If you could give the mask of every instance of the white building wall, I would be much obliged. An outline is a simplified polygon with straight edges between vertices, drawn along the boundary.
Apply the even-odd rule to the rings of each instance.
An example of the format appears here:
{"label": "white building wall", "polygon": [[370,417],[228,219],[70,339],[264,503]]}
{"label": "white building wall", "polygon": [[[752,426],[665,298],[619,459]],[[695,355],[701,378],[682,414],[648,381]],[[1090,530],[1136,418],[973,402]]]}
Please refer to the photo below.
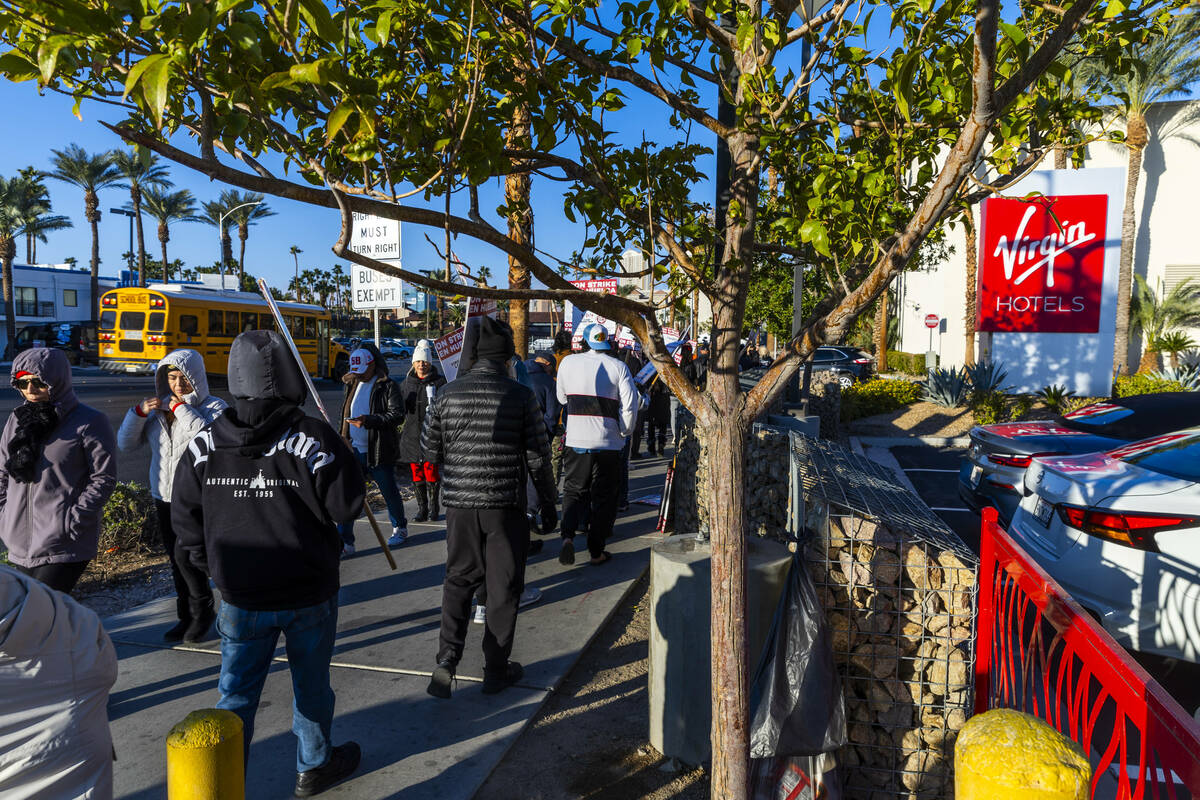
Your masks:
{"label": "white building wall", "polygon": [[[1200,140],[1200,121],[1182,127],[1175,122],[1187,108],[1200,105],[1200,101],[1157,103],[1146,116],[1152,133],[1144,155],[1137,196],[1134,272],[1146,278],[1154,289],[1163,277],[1167,265],[1193,265],[1200,280],[1200,217],[1195,187],[1200,186],[1200,149],[1188,139]],[[900,279],[905,288],[900,329],[900,350],[923,353],[928,345],[928,334],[922,320],[927,312],[943,316],[946,331],[941,337],[942,366],[962,365],[965,352],[965,234],[961,223],[946,237],[955,252],[929,272],[909,272]],[[1127,159],[1125,146],[1101,142],[1091,144],[1085,151],[1084,167],[1126,167]],[[1128,363],[1137,365],[1142,343],[1134,339]],[[979,355],[981,336],[976,335],[976,350]],[[934,350],[939,350],[938,335],[934,336]],[[1191,333],[1200,342],[1200,330]],[[978,209],[974,215],[978,227]]]}
{"label": "white building wall", "polygon": [[[92,307],[90,273],[86,271],[70,270],[69,265],[37,266],[13,265],[14,297],[18,297],[22,288],[34,288],[37,293],[37,314],[17,314],[16,319],[17,332],[29,325],[56,322],[86,321],[92,319]],[[116,279],[102,276],[99,280],[101,293],[117,285]],[[0,354],[8,348],[6,325],[0,324]],[[75,306],[67,305],[68,292],[75,291]],[[4,304],[0,302],[0,321],[6,312]]]}

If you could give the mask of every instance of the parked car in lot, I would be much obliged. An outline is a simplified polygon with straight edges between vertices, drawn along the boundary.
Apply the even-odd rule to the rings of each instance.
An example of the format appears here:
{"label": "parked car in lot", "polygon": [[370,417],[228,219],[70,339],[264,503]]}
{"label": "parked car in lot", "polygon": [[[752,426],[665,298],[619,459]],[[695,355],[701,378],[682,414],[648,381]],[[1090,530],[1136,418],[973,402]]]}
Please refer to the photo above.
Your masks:
{"label": "parked car in lot", "polygon": [[1200,392],[1173,392],[1142,395],[1091,404],[1051,420],[1005,423],[975,427],[970,434],[971,444],[959,470],[958,487],[960,497],[974,510],[994,505],[1003,523],[1010,521],[1020,501],[1024,474],[1035,456],[1070,455],[1110,450],[1125,444],[1200,424]]}
{"label": "parked car in lot", "polygon": [[63,350],[67,354],[69,362],[74,365],[99,363],[98,336],[98,327],[96,321],[74,321],[39,323],[30,325],[19,331],[14,341],[13,355],[36,346],[51,347]]}
{"label": "parked car in lot", "polygon": [[821,372],[831,372],[843,388],[849,388],[853,383],[868,380],[874,372],[874,357],[859,348],[845,345],[819,346],[812,358],[812,369],[814,374]]}
{"label": "parked car in lot", "polygon": [[1130,649],[1200,663],[1200,427],[1143,440],[1104,453],[1035,458],[1025,475],[1024,494],[1008,533],[1122,644]]}
{"label": "parked car in lot", "polygon": [[381,338],[380,343],[380,351],[386,357],[402,359],[410,359],[415,349],[399,340]]}

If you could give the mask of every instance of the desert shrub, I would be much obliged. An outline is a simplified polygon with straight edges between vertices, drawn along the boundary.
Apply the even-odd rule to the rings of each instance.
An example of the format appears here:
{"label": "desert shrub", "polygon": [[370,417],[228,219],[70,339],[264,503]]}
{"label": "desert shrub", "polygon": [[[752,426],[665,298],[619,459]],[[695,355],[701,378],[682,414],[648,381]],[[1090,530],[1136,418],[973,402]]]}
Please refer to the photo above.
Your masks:
{"label": "desert shrub", "polygon": [[1154,376],[1149,374],[1137,374],[1129,376],[1121,376],[1116,379],[1114,387],[1114,396],[1123,397],[1162,392],[1177,392],[1186,391],[1185,387],[1177,381]]}
{"label": "desert shrub", "polygon": [[1022,394],[1017,396],[1014,404],[1007,418],[1011,421],[1021,420],[1025,418],[1031,411],[1035,401],[1035,396],[1027,394]]}
{"label": "desert shrub", "polygon": [[971,404],[976,424],[983,425],[994,424],[1002,420],[1005,409],[1005,394],[1000,391],[991,391],[975,395]]}
{"label": "desert shrub", "polygon": [[1044,386],[1037,394],[1050,410],[1060,414],[1064,411],[1066,405],[1075,395],[1074,391],[1068,389],[1064,386],[1060,384]]}
{"label": "desert shrub", "polygon": [[887,362],[890,370],[911,375],[925,375],[925,355],[889,350],[887,354]]}
{"label": "desert shrub", "polygon": [[1200,367],[1186,365],[1179,367],[1167,367],[1162,370],[1149,373],[1149,377],[1156,380],[1179,383],[1185,390],[1192,391],[1200,390]]}
{"label": "desert shrub", "polygon": [[970,387],[973,403],[977,404],[982,402],[994,393],[1003,393],[1007,387],[1003,386],[1003,382],[1007,376],[1007,369],[999,362],[978,362],[972,365],[963,367],[963,374]]}
{"label": "desert shrub", "polygon": [[867,382],[856,384],[842,391],[841,401],[842,419],[847,422],[856,419],[892,411],[919,400],[921,390],[918,384],[903,380],[887,380],[878,378]]}
{"label": "desert shrub", "polygon": [[969,384],[963,371],[944,368],[936,368],[930,371],[924,390],[925,399],[938,405],[949,408],[958,408],[966,403],[970,390]]}
{"label": "desert shrub", "polygon": [[136,482],[119,482],[104,507],[98,551],[101,556],[121,551],[139,553],[150,553],[159,541],[154,501],[147,487]]}

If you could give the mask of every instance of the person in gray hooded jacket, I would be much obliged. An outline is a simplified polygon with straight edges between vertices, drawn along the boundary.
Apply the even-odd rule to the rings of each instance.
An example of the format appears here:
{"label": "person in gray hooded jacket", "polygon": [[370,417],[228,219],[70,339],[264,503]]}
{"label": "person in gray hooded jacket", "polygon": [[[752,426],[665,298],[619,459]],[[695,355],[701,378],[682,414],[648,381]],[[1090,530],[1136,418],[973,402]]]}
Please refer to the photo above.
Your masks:
{"label": "person in gray hooded jacket", "polygon": [[0,438],[0,539],[8,549],[8,560],[13,566],[59,591],[70,592],[97,551],[103,508],[116,483],[114,430],[100,411],[80,403],[72,387],[70,365],[64,352],[53,348],[35,348],[20,353],[12,364],[12,384],[26,400],[9,417]]}
{"label": "person in gray hooded jacket", "polygon": [[172,484],[176,467],[192,438],[217,417],[228,406],[225,401],[210,394],[203,357],[193,349],[179,349],[170,353],[159,362],[155,375],[155,395],[147,398],[128,411],[117,434],[118,447],[123,451],[134,451],[145,445],[150,447],[150,490],[155,502],[159,533],[171,566],[176,595],[178,623],[163,634],[166,641],[198,642],[205,638],[215,618],[213,595],[206,578],[176,546],[176,538],[171,521]]}

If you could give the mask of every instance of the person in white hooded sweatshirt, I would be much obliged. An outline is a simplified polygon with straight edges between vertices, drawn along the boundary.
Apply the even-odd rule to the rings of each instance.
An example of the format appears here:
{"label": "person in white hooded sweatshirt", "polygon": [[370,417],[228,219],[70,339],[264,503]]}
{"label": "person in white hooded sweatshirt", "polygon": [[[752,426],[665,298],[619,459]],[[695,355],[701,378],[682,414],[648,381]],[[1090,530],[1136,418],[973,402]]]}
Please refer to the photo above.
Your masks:
{"label": "person in white hooded sweatshirt", "polygon": [[204,640],[215,618],[213,595],[206,577],[191,565],[186,557],[177,557],[174,531],[171,521],[172,484],[177,465],[193,437],[216,418],[227,406],[225,401],[210,394],[203,358],[198,351],[180,348],[170,353],[159,362],[155,375],[155,395],[147,398],[127,412],[117,436],[118,449],[129,452],[148,444],[151,454],[149,484],[155,503],[160,536],[170,562],[177,598],[178,623],[163,634],[165,640],[195,642]]}

